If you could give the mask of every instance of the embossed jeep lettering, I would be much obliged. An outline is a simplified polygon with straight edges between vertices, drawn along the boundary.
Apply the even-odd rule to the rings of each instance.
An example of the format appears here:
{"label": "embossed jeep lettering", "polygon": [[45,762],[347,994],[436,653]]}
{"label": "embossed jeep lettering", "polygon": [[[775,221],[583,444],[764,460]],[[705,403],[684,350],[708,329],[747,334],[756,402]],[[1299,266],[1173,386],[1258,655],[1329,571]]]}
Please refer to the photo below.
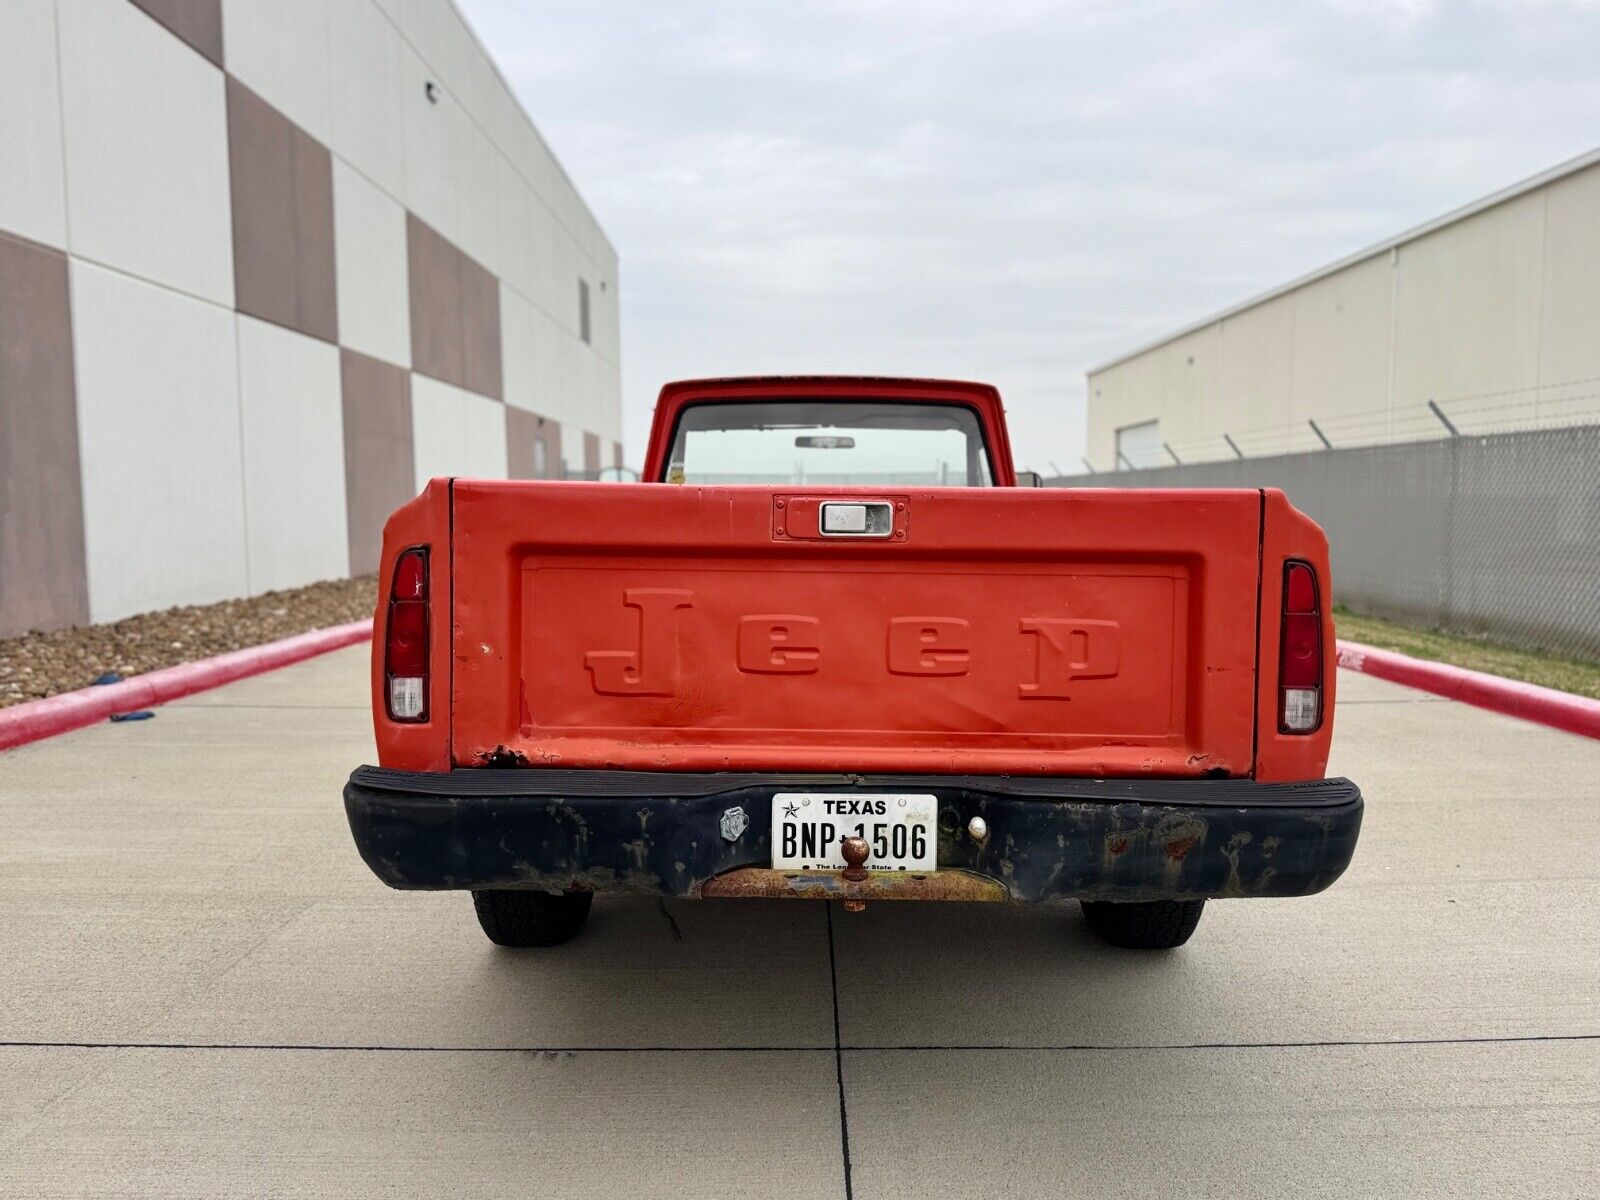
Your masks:
{"label": "embossed jeep lettering", "polygon": [[[640,612],[635,649],[588,651],[583,657],[597,694],[659,697],[677,694],[681,667],[680,623],[673,618],[676,611],[694,607],[693,592],[681,589],[626,588],[622,604]],[[1116,677],[1120,661],[1120,627],[1117,621],[1024,616],[1018,624],[1019,635],[1036,643],[1031,678],[1019,682],[1018,693],[1024,699],[1070,700],[1067,685],[1073,681]],[[825,660],[823,619],[812,615],[761,615],[744,616],[737,620],[736,661],[739,671],[751,674],[816,674]],[[958,676],[967,674],[972,662],[969,620],[952,616],[889,617],[886,624],[885,669],[895,675]]]}

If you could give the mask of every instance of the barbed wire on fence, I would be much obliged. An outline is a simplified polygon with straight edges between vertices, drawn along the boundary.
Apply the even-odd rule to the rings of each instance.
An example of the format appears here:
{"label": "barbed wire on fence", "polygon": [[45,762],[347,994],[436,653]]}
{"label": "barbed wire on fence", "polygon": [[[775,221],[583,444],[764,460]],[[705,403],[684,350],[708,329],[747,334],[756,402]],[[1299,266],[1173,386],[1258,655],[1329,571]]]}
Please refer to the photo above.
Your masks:
{"label": "barbed wire on fence", "polygon": [[[1311,413],[1293,420],[1258,426],[1229,427],[1213,435],[1161,441],[1160,450],[1143,456],[1147,461],[1133,462],[1119,449],[1114,464],[1093,464],[1085,457],[1082,471],[1068,471],[1068,475],[1123,469],[1144,469],[1304,452],[1323,452],[1336,449],[1531,429],[1600,423],[1600,376],[1436,398],[1398,406],[1387,405],[1330,414]],[[1572,394],[1571,388],[1589,388]]]}

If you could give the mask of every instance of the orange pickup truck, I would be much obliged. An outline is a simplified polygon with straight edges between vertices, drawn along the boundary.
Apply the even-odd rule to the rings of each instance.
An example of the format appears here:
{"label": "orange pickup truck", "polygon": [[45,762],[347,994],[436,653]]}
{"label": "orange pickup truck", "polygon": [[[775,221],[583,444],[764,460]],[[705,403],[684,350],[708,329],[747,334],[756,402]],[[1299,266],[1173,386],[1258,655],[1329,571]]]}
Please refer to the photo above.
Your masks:
{"label": "orange pickup truck", "polygon": [[1326,537],[1276,490],[1099,490],[1018,487],[998,392],[974,383],[829,377],[734,379],[670,384],[661,392],[641,484],[435,479],[386,526],[371,669],[379,765],[355,769],[343,795],[358,850],[375,873],[393,887],[471,890],[483,931],[499,945],[554,946],[582,928],[595,892],[841,900],[853,910],[874,899],[1080,901],[1090,928],[1113,945],[1164,949],[1187,941],[1208,898],[1308,895],[1329,886],[1349,864],[1359,832],[1363,799],[1351,781],[1326,777],[1335,683]]}

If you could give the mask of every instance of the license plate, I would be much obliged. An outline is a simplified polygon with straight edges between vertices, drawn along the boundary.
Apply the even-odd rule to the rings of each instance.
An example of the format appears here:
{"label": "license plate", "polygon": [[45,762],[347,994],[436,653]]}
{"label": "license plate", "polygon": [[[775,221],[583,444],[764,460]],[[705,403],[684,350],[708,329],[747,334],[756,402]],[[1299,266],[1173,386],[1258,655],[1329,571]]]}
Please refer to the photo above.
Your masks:
{"label": "license plate", "polygon": [[844,869],[841,846],[846,837],[860,836],[868,845],[867,870],[934,872],[937,864],[937,798],[930,794],[879,793],[875,794],[779,793],[772,798],[772,867],[785,870]]}

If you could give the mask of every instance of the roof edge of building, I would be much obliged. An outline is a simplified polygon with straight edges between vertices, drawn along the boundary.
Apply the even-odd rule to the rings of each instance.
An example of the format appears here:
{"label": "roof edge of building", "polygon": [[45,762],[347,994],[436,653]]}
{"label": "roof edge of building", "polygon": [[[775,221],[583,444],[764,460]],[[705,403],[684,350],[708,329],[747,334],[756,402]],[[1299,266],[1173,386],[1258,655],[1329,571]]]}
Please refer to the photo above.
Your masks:
{"label": "roof edge of building", "polygon": [[1398,248],[1437,231],[1600,163],[1600,146],[1591,150],[1342,258],[1138,346],[1087,370],[1085,376],[1090,378],[1196,332],[1297,290],[1319,280]]}

